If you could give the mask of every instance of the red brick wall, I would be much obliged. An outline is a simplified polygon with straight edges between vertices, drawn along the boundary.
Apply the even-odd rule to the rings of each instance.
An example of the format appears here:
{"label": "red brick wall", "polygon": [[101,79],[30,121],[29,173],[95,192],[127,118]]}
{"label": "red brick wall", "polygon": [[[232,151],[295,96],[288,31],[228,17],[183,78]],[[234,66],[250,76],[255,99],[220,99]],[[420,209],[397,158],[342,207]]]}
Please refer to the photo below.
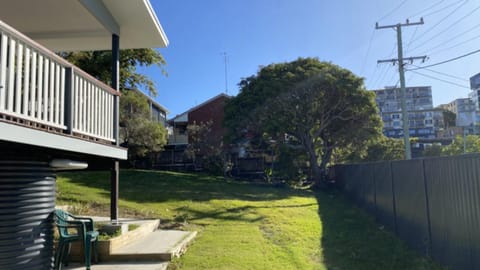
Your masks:
{"label": "red brick wall", "polygon": [[216,143],[222,142],[225,130],[222,126],[223,121],[224,117],[224,107],[226,102],[229,98],[223,95],[221,95],[200,107],[190,112],[189,113],[188,118],[189,124],[197,123],[198,124],[212,120],[211,135]]}

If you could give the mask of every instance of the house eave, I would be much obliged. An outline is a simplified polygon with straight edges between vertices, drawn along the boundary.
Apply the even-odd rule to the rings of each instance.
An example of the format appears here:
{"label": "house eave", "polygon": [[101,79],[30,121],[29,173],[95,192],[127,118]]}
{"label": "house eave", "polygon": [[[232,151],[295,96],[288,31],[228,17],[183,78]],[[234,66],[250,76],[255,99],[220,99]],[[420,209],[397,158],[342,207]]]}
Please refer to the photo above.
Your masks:
{"label": "house eave", "polygon": [[145,0],[81,0],[77,1],[53,0],[32,1],[28,0],[0,0],[0,19],[31,38],[53,51],[75,51],[110,50],[112,33],[120,36],[120,49],[146,48],[160,48],[168,46],[169,41],[149,1]]}

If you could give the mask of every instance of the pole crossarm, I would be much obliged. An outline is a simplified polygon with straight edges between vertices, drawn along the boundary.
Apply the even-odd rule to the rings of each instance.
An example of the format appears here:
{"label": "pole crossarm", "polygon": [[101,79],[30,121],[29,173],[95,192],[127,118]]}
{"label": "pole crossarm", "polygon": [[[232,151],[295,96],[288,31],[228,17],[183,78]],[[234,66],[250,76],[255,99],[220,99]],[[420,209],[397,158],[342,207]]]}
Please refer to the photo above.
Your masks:
{"label": "pole crossarm", "polygon": [[419,25],[424,24],[423,17],[421,17],[419,22],[415,22],[411,23],[407,18],[406,23],[400,23],[392,25],[389,25],[379,26],[378,22],[376,22],[375,29],[396,28],[394,27],[408,26]]}
{"label": "pole crossarm", "polygon": [[[403,60],[404,62],[408,62],[412,63],[416,60],[422,60],[423,63],[426,59],[427,57],[425,54],[424,56],[408,57],[404,57]],[[384,60],[379,60],[378,59],[377,64],[384,63],[393,62],[394,64],[400,60],[396,59],[386,59]]]}

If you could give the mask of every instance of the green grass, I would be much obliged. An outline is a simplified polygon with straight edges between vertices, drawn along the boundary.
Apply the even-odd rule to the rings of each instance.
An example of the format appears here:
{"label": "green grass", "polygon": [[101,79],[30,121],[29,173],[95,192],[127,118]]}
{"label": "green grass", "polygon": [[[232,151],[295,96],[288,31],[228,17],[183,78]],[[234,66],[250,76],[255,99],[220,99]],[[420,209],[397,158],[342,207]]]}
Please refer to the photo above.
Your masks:
{"label": "green grass", "polygon": [[[228,181],[206,175],[166,172],[134,171],[122,171],[120,181],[120,216],[162,218],[163,228],[179,228],[199,231],[199,235],[184,256],[171,264],[170,269],[350,269],[443,269],[427,260],[417,255],[391,234],[374,223],[373,219],[360,210],[352,206],[340,195],[272,187],[267,185]],[[57,204],[70,204],[83,214],[108,215],[109,205],[109,174],[105,172],[77,172],[59,175]]]}

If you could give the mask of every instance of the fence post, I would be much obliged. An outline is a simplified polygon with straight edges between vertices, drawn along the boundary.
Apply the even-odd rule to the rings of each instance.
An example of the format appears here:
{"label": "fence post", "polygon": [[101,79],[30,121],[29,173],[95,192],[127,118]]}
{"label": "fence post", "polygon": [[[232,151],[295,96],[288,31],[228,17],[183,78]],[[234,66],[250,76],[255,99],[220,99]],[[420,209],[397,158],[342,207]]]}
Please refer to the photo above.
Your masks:
{"label": "fence post", "polygon": [[375,163],[372,163],[371,166],[372,169],[371,170],[373,182],[373,189],[374,195],[373,193],[374,198],[372,199],[374,199],[373,204],[374,202],[374,209],[373,209],[375,217],[378,221],[377,203],[377,196],[376,183],[376,179],[375,174],[376,176],[375,169]]}
{"label": "fence post", "polygon": [[397,220],[396,207],[395,188],[395,184],[393,174],[394,176],[393,169],[393,162],[391,161],[389,161],[390,169],[390,175],[392,186],[392,202],[393,208],[394,226],[395,233],[398,237]]}
{"label": "fence post", "polygon": [[424,181],[425,201],[426,212],[427,216],[427,220],[428,236],[426,250],[426,256],[430,258],[431,256],[432,240],[431,227],[430,214],[430,210],[428,192],[428,188],[427,181],[425,164],[425,160],[422,160],[423,181]]}
{"label": "fence post", "polygon": [[64,99],[65,97],[64,107],[65,105],[64,114],[65,124],[67,128],[65,132],[68,134],[73,134],[73,126],[74,104],[74,97],[73,90],[74,92],[73,81],[73,68],[71,67],[66,67],[65,70],[65,92]]}

